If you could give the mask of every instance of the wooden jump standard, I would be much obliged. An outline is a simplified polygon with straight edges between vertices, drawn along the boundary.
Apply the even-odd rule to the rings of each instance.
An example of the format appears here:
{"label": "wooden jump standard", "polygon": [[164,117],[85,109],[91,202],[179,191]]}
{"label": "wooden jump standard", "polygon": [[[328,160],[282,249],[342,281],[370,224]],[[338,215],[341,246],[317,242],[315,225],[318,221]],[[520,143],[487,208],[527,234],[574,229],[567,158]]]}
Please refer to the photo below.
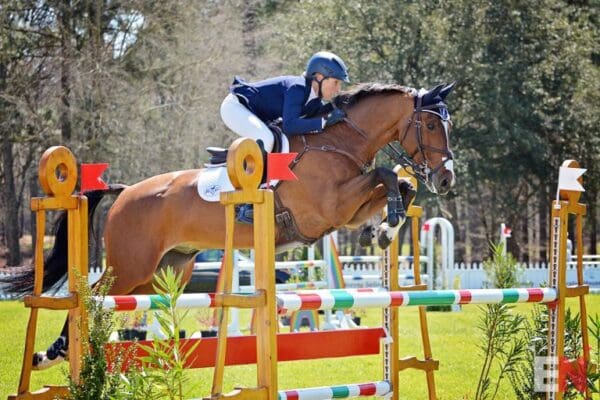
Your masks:
{"label": "wooden jump standard", "polygon": [[[56,146],[46,150],[41,158],[38,171],[40,184],[47,198],[31,198],[31,208],[36,214],[35,275],[33,294],[24,298],[25,306],[31,309],[25,341],[25,348],[18,390],[18,394],[9,396],[8,400],[19,399],[30,399],[51,400],[58,396],[68,395],[68,388],[64,386],[47,386],[36,392],[30,392],[30,382],[39,309],[60,310],[68,310],[69,328],[69,344],[68,355],[70,362],[70,375],[74,382],[78,381],[81,368],[82,348],[83,337],[79,334],[78,323],[81,323],[82,332],[87,332],[87,320],[85,308],[77,293],[78,274],[82,282],[87,282],[88,270],[88,213],[87,198],[83,196],[73,195],[77,182],[77,164],[74,156],[66,147]],[[43,252],[46,218],[46,211],[68,210],[68,265],[69,275],[68,284],[69,296],[61,298],[42,296],[44,269],[44,256]]]}
{"label": "wooden jump standard", "polygon": [[[189,362],[189,367],[215,367],[211,399],[283,399],[302,398],[319,399],[385,395],[397,398],[398,372],[406,367],[426,370],[430,400],[436,398],[432,372],[438,367],[438,362],[432,359],[423,304],[474,304],[532,302],[551,303],[549,336],[552,364],[555,368],[549,372],[547,399],[562,399],[563,395],[558,389],[556,368],[564,352],[564,327],[565,297],[580,297],[585,362],[589,362],[589,354],[584,296],[589,290],[583,283],[582,262],[582,217],[585,213],[585,206],[578,203],[579,192],[561,191],[559,201],[554,202],[552,215],[550,288],[540,288],[444,291],[428,291],[421,285],[418,258],[419,251],[415,251],[415,286],[399,288],[397,281],[397,256],[397,243],[386,254],[387,277],[383,277],[387,290],[321,290],[277,294],[275,290],[274,261],[273,193],[269,190],[256,190],[262,171],[262,159],[258,147],[250,139],[239,139],[232,145],[228,158],[228,173],[237,191],[222,194],[222,202],[226,207],[227,228],[224,267],[225,287],[223,292],[211,295],[183,295],[180,306],[223,307],[218,331],[227,332],[228,307],[257,309],[257,336],[227,338],[226,334],[214,339],[202,339],[196,357]],[[25,303],[31,310],[19,391],[8,399],[49,399],[66,393],[67,387],[47,387],[37,392],[29,392],[29,386],[38,308],[69,309],[70,340],[69,357],[72,377],[77,381],[81,365],[81,351],[87,332],[85,324],[81,333],[76,328],[78,321],[86,322],[84,306],[77,296],[75,271],[87,279],[87,203],[85,197],[72,195],[77,178],[75,159],[65,147],[54,147],[45,152],[40,163],[40,182],[48,198],[32,199],[32,209],[37,212],[36,277],[33,295],[26,298]],[[286,391],[277,391],[277,361],[323,358],[378,353],[381,338],[387,339],[384,343],[384,381]],[[378,328],[338,331],[277,334],[276,310],[348,308],[353,307],[384,307],[384,329]],[[69,209],[69,297],[55,298],[41,296],[41,278],[43,274],[43,236],[46,210]],[[256,293],[241,295],[231,293],[234,216],[234,204],[253,203],[255,212]],[[398,360],[397,306],[419,305],[425,360]],[[224,366],[257,362],[257,387],[237,390],[227,395],[222,393]],[[578,286],[566,287],[566,228],[570,213],[577,217],[578,268]],[[105,299],[105,307],[121,310],[152,309],[156,302],[169,301],[159,296],[116,296]],[[413,229],[418,230],[418,218],[413,218]],[[191,346],[195,340],[187,340],[183,346]],[[564,166],[575,167],[577,163],[569,162]],[[323,343],[336,343],[336,346],[323,346]],[[125,347],[132,343],[120,343]]]}

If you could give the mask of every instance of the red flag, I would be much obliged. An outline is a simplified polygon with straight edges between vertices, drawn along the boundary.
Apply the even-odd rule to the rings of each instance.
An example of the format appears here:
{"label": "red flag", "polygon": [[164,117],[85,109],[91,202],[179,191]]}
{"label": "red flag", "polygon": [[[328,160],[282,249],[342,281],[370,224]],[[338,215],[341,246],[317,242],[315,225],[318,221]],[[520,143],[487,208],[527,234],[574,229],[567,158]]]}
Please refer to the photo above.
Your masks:
{"label": "red flag", "polygon": [[101,176],[106,169],[108,168],[109,164],[107,163],[99,163],[95,164],[81,164],[81,193],[90,190],[101,190],[108,189],[108,185],[102,180]]}
{"label": "red flag", "polygon": [[561,359],[559,366],[559,380],[560,390],[564,392],[567,388],[567,377],[576,389],[582,394],[587,388],[587,382],[586,367],[584,359],[581,357],[576,360],[571,361],[565,358]]}
{"label": "red flag", "polygon": [[296,157],[298,153],[289,153],[285,154],[277,153],[269,153],[267,159],[267,182],[270,182],[272,180],[298,180],[297,176],[293,173],[289,166]]}
{"label": "red flag", "polygon": [[429,224],[425,223],[424,225],[423,223],[422,230],[425,232],[429,232],[431,227],[430,226]]}
{"label": "red flag", "polygon": [[508,227],[504,227],[503,235],[506,237],[511,237],[512,229]]}

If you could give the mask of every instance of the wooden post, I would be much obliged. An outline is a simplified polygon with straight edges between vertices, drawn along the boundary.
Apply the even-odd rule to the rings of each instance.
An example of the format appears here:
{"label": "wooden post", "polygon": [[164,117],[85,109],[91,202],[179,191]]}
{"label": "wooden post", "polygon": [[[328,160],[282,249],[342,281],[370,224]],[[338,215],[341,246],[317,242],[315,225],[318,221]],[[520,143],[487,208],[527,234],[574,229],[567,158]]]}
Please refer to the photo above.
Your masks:
{"label": "wooden post", "polygon": [[[563,361],[574,361],[572,360],[564,360],[566,297],[579,297],[582,342],[583,346],[582,354],[586,369],[589,364],[589,345],[585,296],[589,291],[589,287],[583,284],[583,267],[582,256],[583,251],[582,218],[586,213],[586,205],[579,203],[581,192],[570,190],[559,190],[559,198],[552,203],[550,231],[550,254],[549,285],[558,290],[558,297],[555,303],[550,306],[549,313],[548,346],[548,359],[547,364],[552,367],[548,370],[546,400],[560,400],[564,399],[564,393],[560,390],[559,373],[559,367]],[[578,283],[574,286],[567,286],[566,282],[567,262],[567,240],[569,215],[574,215],[576,219],[577,263],[577,275]],[[567,160],[561,166],[568,168],[579,168],[579,164],[573,160]],[[586,399],[592,399],[589,389],[586,389]],[[583,185],[582,176],[577,180]]]}
{"label": "wooden post", "polygon": [[[587,368],[591,361],[590,356],[590,349],[588,333],[587,309],[584,295],[579,295],[580,319],[581,325],[583,354],[584,364]],[[583,273],[583,215],[579,212],[576,216],[576,231],[577,251],[577,278],[579,287],[585,287]],[[586,399],[592,399],[592,394],[590,388],[586,387]]]}
{"label": "wooden post", "polygon": [[277,319],[275,281],[274,232],[274,203],[272,190],[258,190],[263,173],[262,153],[255,141],[247,138],[240,138],[233,143],[229,149],[227,160],[228,175],[236,191],[221,193],[221,202],[226,208],[226,234],[225,259],[223,275],[225,297],[230,293],[232,276],[232,259],[234,244],[234,204],[251,203],[254,208],[254,225],[255,279],[256,295],[264,300],[256,310],[257,367],[257,388],[249,389],[239,389],[227,395],[222,395],[222,390],[227,338],[227,307],[223,307],[222,316],[220,320],[217,353],[211,399],[227,398],[240,400],[247,399],[257,399],[276,400],[278,396],[277,389]]}
{"label": "wooden post", "polygon": [[[429,400],[436,400],[437,398],[435,383],[434,371],[439,369],[439,362],[433,359],[428,329],[428,324],[426,310],[426,306],[419,306],[420,329],[423,348],[424,360],[423,364],[426,376]],[[422,207],[412,206],[409,209],[409,215],[411,218],[413,257],[413,269],[415,284],[416,287],[422,287],[420,265],[420,251],[419,240],[420,226],[419,222],[423,212]],[[427,286],[425,284],[421,290],[425,290]]]}
{"label": "wooden post", "polygon": [[[398,376],[400,371],[407,369],[418,369],[425,372],[427,384],[429,400],[437,400],[434,375],[434,371],[439,369],[439,361],[433,359],[428,329],[428,324],[426,310],[426,306],[419,306],[419,312],[420,328],[424,359],[420,360],[413,356],[406,357],[397,361],[397,368],[394,375]],[[419,222],[423,212],[422,208],[411,203],[407,209],[407,217],[411,218],[413,262],[414,285],[399,287],[397,278],[394,280],[395,284],[392,290],[398,290],[421,291],[427,289],[427,285],[423,285],[421,281],[420,258],[420,246],[419,242],[420,224]],[[417,190],[418,184],[417,179],[404,168],[396,168],[398,176],[408,179]],[[398,275],[398,263],[397,259],[399,237],[394,240],[396,250],[395,252],[396,278]],[[394,386],[394,395],[393,399],[397,399],[398,394],[399,376]],[[394,338],[398,340],[397,334]],[[397,358],[399,353],[395,353]],[[394,311],[399,311],[394,308]]]}
{"label": "wooden post", "polygon": [[[25,297],[25,306],[31,308],[27,331],[22,369],[17,394],[9,396],[8,400],[19,399],[35,399],[48,400],[68,394],[68,388],[63,386],[48,386],[36,392],[30,392],[30,382],[39,308],[58,310],[69,309],[69,358],[71,379],[77,383],[81,368],[82,343],[84,338],[79,335],[87,335],[86,313],[77,294],[76,286],[78,282],[75,271],[79,271],[82,280],[87,283],[88,260],[87,219],[87,198],[73,194],[77,181],[77,165],[74,155],[64,146],[55,146],[46,150],[41,158],[38,171],[40,184],[47,197],[43,198],[31,198],[31,209],[36,213],[37,229],[34,267],[35,271],[33,294]],[[46,219],[45,214],[49,210],[68,210],[68,273],[69,297],[60,299],[43,296],[44,257],[43,252]],[[77,328],[77,321],[81,321],[82,332]]]}
{"label": "wooden post", "polygon": [[[399,336],[398,315],[399,311],[397,307],[386,307],[382,309],[383,321],[383,327],[389,335],[383,347],[383,379],[390,382],[392,390],[391,400],[399,400],[399,366],[400,362],[399,355]],[[398,278],[398,274],[399,270],[398,265],[399,243],[398,235],[384,252],[383,260],[382,277],[382,286],[389,291],[397,291],[399,287]]]}

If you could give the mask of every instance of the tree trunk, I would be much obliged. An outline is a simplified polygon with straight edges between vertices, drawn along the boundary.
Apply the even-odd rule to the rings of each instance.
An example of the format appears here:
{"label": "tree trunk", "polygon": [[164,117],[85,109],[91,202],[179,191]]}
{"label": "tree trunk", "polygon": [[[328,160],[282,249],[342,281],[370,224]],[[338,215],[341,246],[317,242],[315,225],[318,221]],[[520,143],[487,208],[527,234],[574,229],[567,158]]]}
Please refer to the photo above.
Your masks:
{"label": "tree trunk", "polygon": [[[538,212],[540,216],[539,233],[539,254],[538,256],[540,261],[544,262],[548,261],[549,231],[550,227],[549,220],[551,211],[550,210],[548,198],[549,198],[547,190],[544,190],[538,198],[539,203],[539,207]],[[542,188],[547,189],[543,185]]]}
{"label": "tree trunk", "polygon": [[5,224],[7,245],[8,249],[7,266],[18,266],[21,262],[21,256],[19,240],[19,228],[18,207],[13,172],[14,159],[13,158],[13,145],[7,134],[3,134],[1,147],[3,168],[3,184],[1,188],[3,201],[5,205],[4,209],[5,213],[4,218]]}
{"label": "tree trunk", "polygon": [[[31,199],[39,196],[38,177],[36,169],[32,169],[32,172],[29,177],[29,191]],[[32,253],[35,253],[37,225],[36,222],[36,213],[30,210],[30,229],[32,241]]]}
{"label": "tree trunk", "polygon": [[247,59],[246,62],[246,68],[248,75],[253,76],[256,72],[256,59],[258,56],[258,51],[256,43],[255,32],[257,28],[257,22],[258,18],[257,11],[257,2],[254,0],[246,0],[244,3],[242,28],[242,32],[244,37],[244,52]]}
{"label": "tree trunk", "polygon": [[[4,204],[4,223],[6,239],[6,244],[8,248],[7,265],[12,266],[18,266],[21,262],[21,257],[19,239],[19,230],[18,207],[15,184],[13,175],[14,171],[13,144],[10,138],[11,131],[0,132],[1,141],[2,175],[2,185],[0,185],[0,197]],[[5,64],[0,64],[0,91],[4,91],[6,87],[7,70]],[[0,118],[9,118],[6,112],[8,108],[4,100],[0,98],[0,109],[3,113]],[[9,130],[11,124],[8,123],[3,125]]]}
{"label": "tree trunk", "polygon": [[589,199],[588,210],[588,217],[586,222],[589,224],[589,240],[590,240],[588,249],[587,254],[597,254],[597,222],[598,224],[597,217],[597,192],[593,192],[589,191],[587,195]]}
{"label": "tree trunk", "polygon": [[70,74],[71,76],[70,65],[71,59],[70,55],[71,41],[70,43],[71,33],[71,29],[70,4],[65,4],[59,12],[61,39],[61,47],[60,51],[61,55],[60,70],[61,95],[60,120],[61,136],[64,143],[69,143],[72,135],[71,113],[70,102],[71,85]]}

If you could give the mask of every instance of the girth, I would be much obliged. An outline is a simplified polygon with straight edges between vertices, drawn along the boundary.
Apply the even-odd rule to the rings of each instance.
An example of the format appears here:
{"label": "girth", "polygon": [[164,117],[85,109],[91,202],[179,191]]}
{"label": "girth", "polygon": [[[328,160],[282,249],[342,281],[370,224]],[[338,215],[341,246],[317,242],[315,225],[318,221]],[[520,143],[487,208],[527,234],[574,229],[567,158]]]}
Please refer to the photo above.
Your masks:
{"label": "girth", "polygon": [[293,214],[290,209],[284,206],[277,191],[274,191],[275,209],[275,223],[281,233],[287,242],[300,242],[305,245],[312,245],[320,238],[313,238],[303,235],[299,230]]}

